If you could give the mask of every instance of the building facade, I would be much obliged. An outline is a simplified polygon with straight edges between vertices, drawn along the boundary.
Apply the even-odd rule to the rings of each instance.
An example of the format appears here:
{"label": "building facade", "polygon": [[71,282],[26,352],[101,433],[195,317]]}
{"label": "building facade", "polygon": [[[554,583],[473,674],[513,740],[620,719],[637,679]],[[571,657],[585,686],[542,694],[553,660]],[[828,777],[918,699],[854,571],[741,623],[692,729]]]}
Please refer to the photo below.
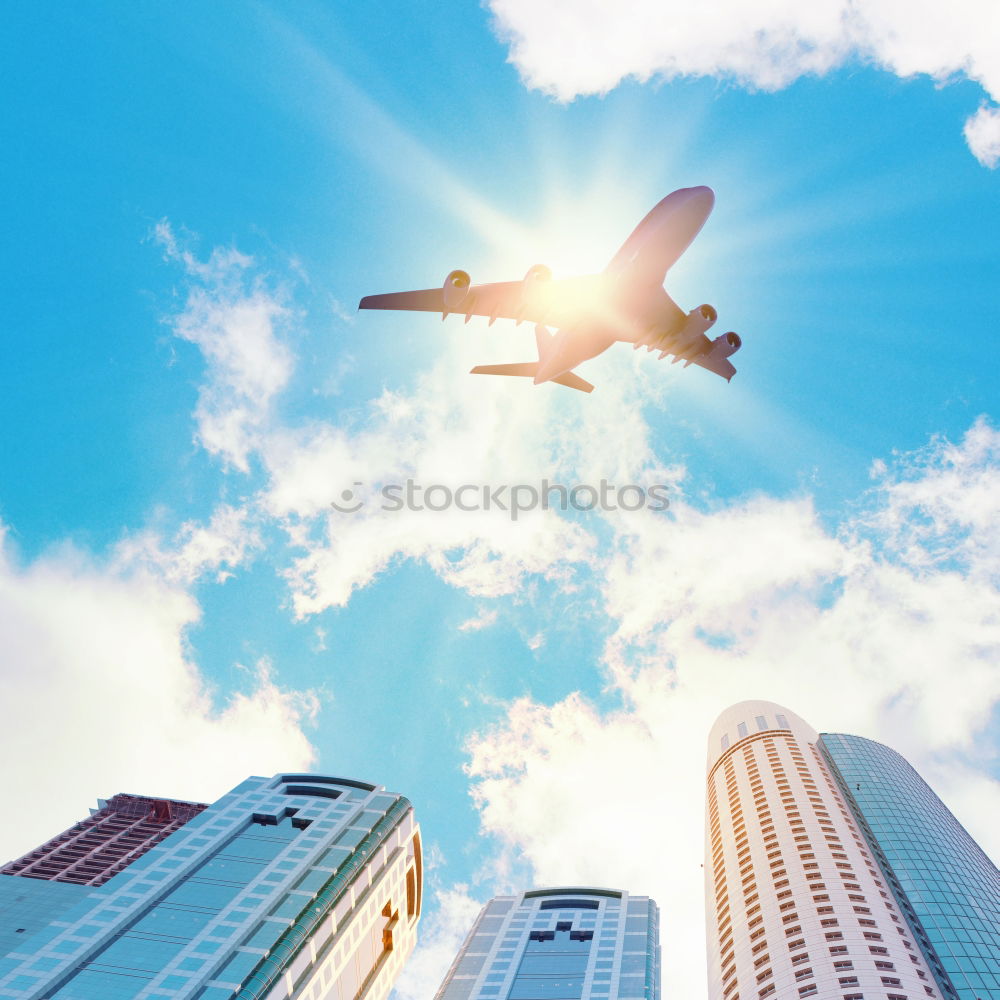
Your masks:
{"label": "building facade", "polygon": [[319,775],[288,774],[246,780],[211,806],[118,795],[81,823],[5,868],[0,877],[0,999],[13,1000],[385,1000],[414,944],[421,905],[422,867],[419,830],[407,799],[365,782]]}
{"label": "building facade", "polygon": [[483,908],[436,995],[435,1000],[645,1000],[660,1000],[659,916],[656,904],[648,897],[592,887],[563,887],[528,891],[516,896],[497,896]]}
{"label": "building facade", "polygon": [[807,1000],[917,1000],[941,997],[941,992],[909,924],[818,743],[819,735],[798,716],[770,702],[744,702],[724,711],[710,732],[707,767],[706,907],[710,1000]]}
{"label": "building facade", "polygon": [[822,734],[819,743],[867,839],[886,872],[888,880],[945,997],[963,1000],[1000,1000],[1000,872],[921,777],[898,753],[876,742],[851,735]]}

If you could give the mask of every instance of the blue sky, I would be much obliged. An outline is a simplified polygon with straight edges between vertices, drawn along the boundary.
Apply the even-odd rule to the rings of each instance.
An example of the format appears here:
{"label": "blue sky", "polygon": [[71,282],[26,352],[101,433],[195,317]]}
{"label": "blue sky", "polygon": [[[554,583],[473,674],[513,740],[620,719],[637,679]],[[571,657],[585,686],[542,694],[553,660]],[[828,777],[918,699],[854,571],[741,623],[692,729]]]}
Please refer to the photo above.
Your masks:
{"label": "blue sky", "polygon": [[[701,992],[701,751],[712,719],[746,696],[785,702],[817,727],[878,737],[908,755],[994,856],[1000,845],[987,819],[1000,804],[997,758],[1000,437],[998,413],[1000,72],[985,3],[965,2],[943,28],[933,15],[894,25],[891,5],[869,0],[845,20],[832,0],[811,20],[777,3],[761,24],[721,3],[715,25],[632,0],[620,12],[498,0],[494,4],[106,5],[99,12],[37,6],[11,11],[0,49],[10,87],[0,123],[5,226],[0,278],[8,350],[0,391],[0,621],[7,758],[26,762],[4,790],[34,816],[3,843],[12,856],[78,818],[95,798],[122,790],[211,799],[244,775],[304,766],[380,781],[414,800],[432,856],[424,940],[400,996],[435,988],[479,900],[525,883],[587,880],[652,894],[664,909],[665,988]],[[600,270],[648,208],[671,190],[700,183],[714,187],[717,209],[666,285],[683,308],[711,301],[744,342],[732,384],[619,348],[585,365],[594,396],[466,376],[471,364],[532,359],[533,337],[526,327],[354,310],[362,294],[437,285],[456,266],[482,281],[515,279],[542,261],[558,275]],[[452,513],[336,515],[328,505],[345,487],[406,480],[447,483],[667,483],[670,513],[500,516]]]}

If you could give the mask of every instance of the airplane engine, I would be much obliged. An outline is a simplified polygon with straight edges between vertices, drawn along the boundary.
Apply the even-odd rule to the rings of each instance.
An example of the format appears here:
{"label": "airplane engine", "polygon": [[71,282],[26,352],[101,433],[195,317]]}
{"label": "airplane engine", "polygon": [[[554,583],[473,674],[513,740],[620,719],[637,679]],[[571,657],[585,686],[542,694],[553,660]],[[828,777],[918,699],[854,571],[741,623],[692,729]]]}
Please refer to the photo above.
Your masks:
{"label": "airplane engine", "polygon": [[471,278],[467,272],[460,270],[453,270],[447,276],[443,285],[443,299],[446,312],[459,312],[464,311],[464,307],[468,298],[471,282]]}
{"label": "airplane engine", "polygon": [[656,347],[668,349],[673,353],[680,355],[690,346],[698,341],[701,337],[717,321],[717,312],[714,307],[708,304],[704,304],[689,312],[683,324],[676,333],[664,335],[658,343],[649,346],[650,351]]}
{"label": "airplane engine", "polygon": [[544,265],[535,265],[528,270],[522,282],[522,306],[526,307],[536,304],[541,294],[552,277],[550,268]]}
{"label": "airplane engine", "polygon": [[738,334],[734,332],[730,331],[716,338],[712,343],[711,349],[708,353],[708,357],[713,360],[721,360],[729,357],[741,348],[742,342]]}
{"label": "airplane engine", "polygon": [[704,303],[689,313],[681,335],[688,339],[697,334],[703,334],[714,325],[717,319],[717,312],[713,306]]}

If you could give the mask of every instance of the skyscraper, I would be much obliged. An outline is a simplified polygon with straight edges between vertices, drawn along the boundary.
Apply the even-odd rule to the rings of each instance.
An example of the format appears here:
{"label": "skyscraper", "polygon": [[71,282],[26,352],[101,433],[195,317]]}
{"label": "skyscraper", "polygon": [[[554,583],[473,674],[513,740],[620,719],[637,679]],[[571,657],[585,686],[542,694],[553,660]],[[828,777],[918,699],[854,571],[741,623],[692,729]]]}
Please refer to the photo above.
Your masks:
{"label": "skyscraper", "polygon": [[483,908],[436,995],[435,1000],[602,1000],[660,1000],[660,953],[658,939],[658,906],[649,898],[612,890],[582,887],[563,887],[528,891],[516,896],[497,896]]}
{"label": "skyscraper", "polygon": [[246,780],[211,806],[136,796],[116,796],[79,824],[6,867],[0,875],[0,997],[11,1000],[352,1000],[364,992],[366,1000],[384,1000],[414,945],[422,885],[420,835],[408,800],[361,781],[317,775],[288,774]]}
{"label": "skyscraper", "polygon": [[898,753],[876,742],[850,735],[822,734],[819,744],[840,781],[842,790],[882,866],[945,997],[956,997],[962,1000],[1000,1000],[1000,872],[920,776]]}
{"label": "skyscraper", "polygon": [[205,804],[120,794],[107,801],[99,800],[98,808],[91,811],[90,816],[24,856],[0,868],[1,875],[20,875],[35,879],[86,886],[100,886],[206,808]]}
{"label": "skyscraper", "polygon": [[754,701],[741,703],[721,713],[709,736],[707,785],[706,900],[710,1000],[796,1000],[815,996],[820,1000],[915,1000],[942,995],[874,854],[818,745],[818,734],[799,717],[775,704]]}

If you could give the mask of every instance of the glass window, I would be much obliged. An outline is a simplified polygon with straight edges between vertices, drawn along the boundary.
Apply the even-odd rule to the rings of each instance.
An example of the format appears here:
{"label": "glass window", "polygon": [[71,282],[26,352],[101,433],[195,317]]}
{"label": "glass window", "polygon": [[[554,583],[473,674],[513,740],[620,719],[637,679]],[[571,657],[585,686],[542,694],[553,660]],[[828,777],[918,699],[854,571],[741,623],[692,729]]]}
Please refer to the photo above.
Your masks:
{"label": "glass window", "polygon": [[645,976],[646,966],[646,955],[626,955],[622,957],[621,972],[622,976],[631,975],[640,975]]}
{"label": "glass window", "polygon": [[593,937],[587,932],[574,931],[572,921],[561,921],[555,931],[533,931],[522,958],[508,1000],[580,1000]]}
{"label": "glass window", "polygon": [[527,976],[562,975],[583,975],[587,967],[587,955],[545,954],[525,954],[518,971],[518,977]]}
{"label": "glass window", "polygon": [[582,1000],[583,978],[575,979],[520,979],[515,980],[509,995],[510,1000]]}

